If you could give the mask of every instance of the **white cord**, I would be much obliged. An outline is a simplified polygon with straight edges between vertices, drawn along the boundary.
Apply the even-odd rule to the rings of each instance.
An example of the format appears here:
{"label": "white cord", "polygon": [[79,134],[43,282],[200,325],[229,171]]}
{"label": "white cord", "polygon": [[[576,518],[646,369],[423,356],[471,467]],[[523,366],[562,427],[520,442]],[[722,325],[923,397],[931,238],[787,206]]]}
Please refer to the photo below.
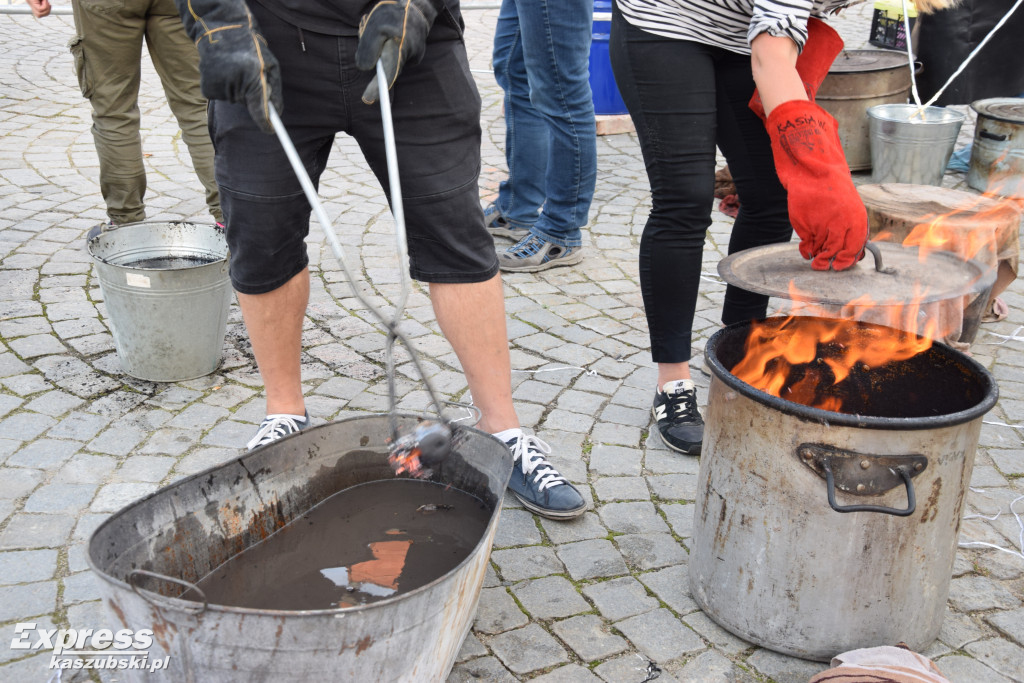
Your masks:
{"label": "white cord", "polygon": [[916,83],[915,66],[909,17],[908,4],[908,0],[902,0],[902,10],[905,35],[905,42],[910,70],[911,80],[911,88],[913,100],[920,110],[922,106]]}
{"label": "white cord", "polygon": [[[1012,550],[990,543],[978,541],[965,541],[958,544],[959,547],[969,547],[978,546],[990,548],[1024,559],[1024,522],[1018,512],[1014,509],[1014,505],[1019,501],[1024,500],[1024,494],[1010,502],[1009,509],[1014,516],[1020,528],[1020,532],[1018,540],[1019,550]],[[963,517],[964,520],[976,517],[981,517],[981,515],[970,515]],[[993,520],[999,517],[1001,511],[992,518],[984,517],[982,518]]]}

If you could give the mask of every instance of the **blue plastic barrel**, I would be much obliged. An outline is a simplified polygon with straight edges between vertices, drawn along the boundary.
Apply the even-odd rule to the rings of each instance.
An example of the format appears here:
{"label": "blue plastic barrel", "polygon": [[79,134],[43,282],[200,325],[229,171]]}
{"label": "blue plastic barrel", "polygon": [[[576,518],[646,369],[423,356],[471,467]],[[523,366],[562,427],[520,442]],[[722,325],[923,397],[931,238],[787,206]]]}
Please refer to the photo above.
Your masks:
{"label": "blue plastic barrel", "polygon": [[626,114],[627,110],[613,77],[609,55],[609,38],[612,4],[611,0],[595,0],[592,35],[592,42],[589,61],[590,83],[593,94],[593,100],[596,114],[601,115]]}

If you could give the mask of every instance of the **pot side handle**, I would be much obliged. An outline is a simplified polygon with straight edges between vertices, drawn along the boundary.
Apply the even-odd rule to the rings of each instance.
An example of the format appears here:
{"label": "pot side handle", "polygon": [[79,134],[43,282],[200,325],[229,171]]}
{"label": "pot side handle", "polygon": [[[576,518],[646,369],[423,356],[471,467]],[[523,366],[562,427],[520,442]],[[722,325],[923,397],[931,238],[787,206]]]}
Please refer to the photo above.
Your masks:
{"label": "pot side handle", "polygon": [[[800,444],[796,451],[798,459],[820,476],[826,480],[828,501],[831,508],[838,512],[876,512],[898,516],[909,516],[916,510],[916,497],[912,478],[927,469],[927,457],[920,454],[892,455],[868,455],[821,444]],[[875,505],[839,505],[836,500],[835,488],[854,495],[879,495],[901,484],[906,488],[908,504],[904,509]]]}

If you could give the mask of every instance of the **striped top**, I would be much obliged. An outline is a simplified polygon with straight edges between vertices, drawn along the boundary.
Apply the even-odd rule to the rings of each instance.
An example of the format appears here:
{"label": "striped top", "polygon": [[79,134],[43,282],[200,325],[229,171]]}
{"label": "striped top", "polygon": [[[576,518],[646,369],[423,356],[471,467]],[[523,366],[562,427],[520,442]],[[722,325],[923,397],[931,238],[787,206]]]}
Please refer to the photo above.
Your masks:
{"label": "striped top", "polygon": [[766,32],[772,35],[789,37],[802,49],[807,37],[807,21],[810,16],[822,17],[859,1],[852,0],[615,0],[624,17],[633,25],[650,33],[666,37],[697,42],[744,54],[750,54],[750,41],[759,34]]}

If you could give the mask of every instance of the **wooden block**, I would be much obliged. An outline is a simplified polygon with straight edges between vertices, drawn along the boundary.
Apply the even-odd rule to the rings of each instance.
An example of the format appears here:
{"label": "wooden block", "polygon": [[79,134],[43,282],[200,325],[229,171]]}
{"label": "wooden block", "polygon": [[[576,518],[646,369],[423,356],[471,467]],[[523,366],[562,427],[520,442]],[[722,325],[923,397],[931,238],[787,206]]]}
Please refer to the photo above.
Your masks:
{"label": "wooden block", "polygon": [[635,128],[630,117],[627,113],[620,115],[597,115],[596,120],[597,136],[606,135],[635,132]]}

